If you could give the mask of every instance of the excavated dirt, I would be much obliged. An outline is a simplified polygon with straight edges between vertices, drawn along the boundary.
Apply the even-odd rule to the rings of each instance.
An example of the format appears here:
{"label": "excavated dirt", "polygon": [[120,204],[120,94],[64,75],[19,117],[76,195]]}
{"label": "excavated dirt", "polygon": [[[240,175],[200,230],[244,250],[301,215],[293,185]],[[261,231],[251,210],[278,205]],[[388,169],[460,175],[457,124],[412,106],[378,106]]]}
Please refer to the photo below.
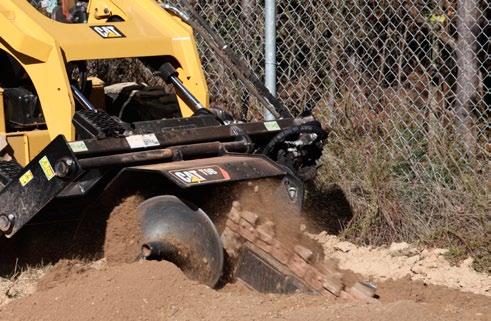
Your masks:
{"label": "excavated dirt", "polygon": [[[102,245],[103,258],[96,261],[62,260],[53,266],[27,270],[21,273],[16,273],[9,279],[0,279],[0,320],[235,320],[239,321],[252,320],[385,320],[490,320],[491,310],[490,277],[470,270],[467,261],[463,266],[455,267],[449,265],[442,257],[443,250],[420,249],[406,244],[395,244],[388,248],[365,248],[356,246],[324,233],[312,237],[322,244],[327,266],[338,266],[345,271],[342,278],[347,285],[359,279],[376,283],[379,300],[375,303],[345,301],[333,297],[311,296],[300,294],[286,296],[255,293],[240,283],[230,284],[217,291],[190,280],[171,263],[161,262],[137,261],[141,237],[135,226],[140,225],[135,210],[144,198],[137,196],[131,196],[124,199],[113,211],[107,220],[105,231],[107,236]],[[291,242],[299,241],[296,235]]]}
{"label": "excavated dirt", "polygon": [[96,269],[92,267],[81,273],[70,269],[66,269],[67,277],[63,282],[56,281],[54,287],[14,301],[0,308],[0,320],[238,320],[268,320],[272,319],[287,320],[416,320],[488,320],[491,313],[491,303],[488,297],[464,293],[440,287],[426,286],[406,280],[384,283],[380,286],[381,294],[380,303],[368,304],[338,300],[328,300],[324,297],[299,295],[285,296],[259,294],[246,290],[241,285],[235,285],[220,291],[215,291],[189,280],[172,264],[164,262],[137,262],[130,264],[123,264]]}
{"label": "excavated dirt", "polygon": [[107,220],[106,231],[106,237],[104,243],[104,255],[109,263],[113,264],[124,263],[130,263],[136,261],[141,250],[141,235],[139,217],[136,212],[136,208],[144,201],[143,197],[137,195],[126,197],[112,212]]}
{"label": "excavated dirt", "polygon": [[93,270],[101,270],[106,268],[106,260],[105,259],[93,262],[86,262],[78,260],[62,260],[45,272],[37,283],[37,290],[42,291],[54,288],[64,283],[79,279],[83,279],[87,276],[86,272]]}

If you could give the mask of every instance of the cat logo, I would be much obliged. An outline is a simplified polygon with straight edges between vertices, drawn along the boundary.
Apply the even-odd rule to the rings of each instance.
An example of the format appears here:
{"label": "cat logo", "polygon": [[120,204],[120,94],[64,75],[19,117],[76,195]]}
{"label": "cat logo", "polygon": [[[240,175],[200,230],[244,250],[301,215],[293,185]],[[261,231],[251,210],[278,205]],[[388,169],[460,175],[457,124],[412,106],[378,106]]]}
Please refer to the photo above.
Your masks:
{"label": "cat logo", "polygon": [[92,29],[103,38],[107,39],[120,38],[124,38],[125,36],[122,32],[112,25],[106,25],[102,26],[91,26]]}
{"label": "cat logo", "polygon": [[213,182],[226,181],[230,180],[231,178],[228,172],[218,166],[211,166],[209,167],[193,168],[191,169],[170,171],[169,173],[176,179],[181,183],[187,186],[196,185]]}

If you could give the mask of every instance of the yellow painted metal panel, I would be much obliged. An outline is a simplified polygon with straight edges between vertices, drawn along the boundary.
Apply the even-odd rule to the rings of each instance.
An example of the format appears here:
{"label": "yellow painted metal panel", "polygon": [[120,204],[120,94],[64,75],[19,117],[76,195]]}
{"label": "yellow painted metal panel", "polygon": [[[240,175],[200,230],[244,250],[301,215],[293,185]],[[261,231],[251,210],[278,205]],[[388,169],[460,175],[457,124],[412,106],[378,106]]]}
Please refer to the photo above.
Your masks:
{"label": "yellow painted metal panel", "polygon": [[9,145],[14,151],[13,155],[12,155],[15,159],[20,165],[25,166],[29,163],[30,159],[29,158],[29,145],[27,137],[21,133],[19,134],[7,134],[7,141]]}
{"label": "yellow painted metal panel", "polygon": [[53,48],[50,44],[43,42],[43,41],[23,32],[18,26],[20,22],[15,14],[2,8],[2,4],[0,1],[0,30],[2,30],[0,37],[15,50],[40,61],[45,61]]}
{"label": "yellow painted metal panel", "polygon": [[50,136],[47,130],[36,130],[28,132],[24,132],[28,140],[29,159],[30,161],[34,158],[49,144],[50,140]]}
{"label": "yellow painted metal panel", "polygon": [[47,130],[33,130],[35,131],[22,132],[10,133],[6,134],[7,141],[14,152],[13,156],[21,165],[25,166],[34,158],[49,144],[50,140],[49,134]]}
{"label": "yellow painted metal panel", "polygon": [[[22,65],[33,82],[39,97],[51,139],[61,134],[69,140],[74,140],[74,129],[71,122],[75,109],[75,105],[65,65],[70,61],[115,58],[163,56],[170,56],[176,59],[180,65],[178,69],[180,80],[207,108],[209,103],[208,91],[196,44],[191,27],[159,6],[156,0],[91,0],[89,4],[89,24],[64,24],[50,19],[41,14],[25,0],[0,0],[0,48],[10,54]],[[106,39],[90,27],[96,26],[115,26],[125,37]],[[193,113],[183,102],[179,101],[183,116],[189,116]],[[124,22],[106,22],[106,18],[112,15],[122,16]],[[27,160],[31,155],[27,151],[23,157]],[[13,138],[20,149],[19,138]]]}

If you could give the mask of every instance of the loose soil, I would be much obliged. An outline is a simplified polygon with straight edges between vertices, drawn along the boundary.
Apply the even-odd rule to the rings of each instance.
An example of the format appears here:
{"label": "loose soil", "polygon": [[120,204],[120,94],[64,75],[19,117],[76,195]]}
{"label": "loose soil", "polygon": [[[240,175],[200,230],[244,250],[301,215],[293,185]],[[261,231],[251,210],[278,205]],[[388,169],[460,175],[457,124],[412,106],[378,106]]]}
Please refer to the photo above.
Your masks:
{"label": "loose soil", "polygon": [[135,210],[143,199],[137,196],[125,198],[114,210],[107,221],[106,232],[108,236],[102,245],[103,259],[87,261],[79,259],[65,259],[50,267],[34,268],[14,273],[10,279],[0,279],[0,320],[238,320],[353,320],[490,320],[491,310],[490,276],[470,270],[468,261],[461,266],[450,266],[442,257],[444,251],[439,249],[420,249],[407,244],[395,244],[387,248],[362,248],[325,233],[309,236],[321,242],[326,259],[326,265],[333,265],[345,270],[343,279],[348,284],[359,279],[377,284],[379,300],[375,303],[356,302],[322,296],[261,294],[248,289],[245,285],[240,283],[230,284],[217,291],[190,280],[173,264],[165,262],[137,261],[140,234],[134,227],[139,224]]}
{"label": "loose soil", "polygon": [[140,218],[136,210],[138,206],[144,201],[143,197],[136,195],[125,198],[112,212],[107,220],[106,233],[106,237],[104,243],[104,255],[108,262],[113,264],[124,263],[130,263],[136,261],[141,250],[140,248],[141,244]]}
{"label": "loose soil", "polygon": [[242,286],[236,285],[217,291],[189,280],[172,264],[165,262],[142,262],[123,264],[97,269],[91,268],[81,274],[67,270],[68,276],[63,283],[56,281],[54,287],[14,301],[0,308],[0,320],[239,320],[268,320],[272,319],[287,320],[418,320],[488,320],[491,313],[490,297],[462,293],[442,287],[429,286],[405,280],[380,284],[380,303],[368,304],[301,295],[283,296],[259,294],[247,290]]}

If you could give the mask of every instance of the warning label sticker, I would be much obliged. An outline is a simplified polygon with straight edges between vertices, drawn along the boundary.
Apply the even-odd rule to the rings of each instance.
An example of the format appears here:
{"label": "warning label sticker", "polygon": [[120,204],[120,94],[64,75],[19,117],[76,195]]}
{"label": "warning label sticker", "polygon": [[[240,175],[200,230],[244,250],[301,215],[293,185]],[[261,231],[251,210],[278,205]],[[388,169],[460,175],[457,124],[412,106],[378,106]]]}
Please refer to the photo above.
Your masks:
{"label": "warning label sticker", "polygon": [[34,177],[31,171],[32,170],[28,170],[27,172],[22,175],[19,179],[19,181],[22,187],[24,187],[28,185],[33,179]]}
{"label": "warning label sticker", "polygon": [[77,153],[78,152],[87,152],[88,150],[88,149],[84,141],[75,141],[69,143],[69,146],[73,152]]}
{"label": "warning label sticker", "polygon": [[135,135],[127,137],[126,139],[131,149],[135,149],[153,147],[160,146],[160,144],[155,134],[148,134],[144,135]]}
{"label": "warning label sticker", "polygon": [[196,185],[205,183],[230,180],[231,178],[227,171],[218,166],[211,166],[207,167],[187,169],[169,171],[170,174],[179,181],[187,185]]}
{"label": "warning label sticker", "polygon": [[55,173],[48,158],[45,155],[39,162],[40,165],[48,181],[55,177]]}

